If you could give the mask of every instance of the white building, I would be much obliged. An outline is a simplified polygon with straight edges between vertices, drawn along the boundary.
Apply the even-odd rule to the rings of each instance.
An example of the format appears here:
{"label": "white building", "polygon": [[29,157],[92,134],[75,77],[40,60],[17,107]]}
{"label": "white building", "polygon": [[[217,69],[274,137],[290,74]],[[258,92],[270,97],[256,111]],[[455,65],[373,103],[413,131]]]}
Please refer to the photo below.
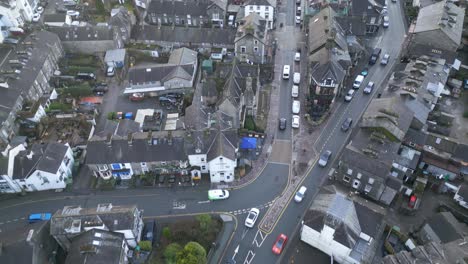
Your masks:
{"label": "white building", "polygon": [[468,209],[468,186],[464,184],[460,185],[456,193],[455,194],[453,199],[461,206],[467,209]]}
{"label": "white building", "polygon": [[250,13],[256,13],[266,20],[267,22],[267,27],[268,29],[272,29],[274,24],[275,19],[275,15],[276,1],[270,0],[252,0],[248,2],[247,2],[244,8],[244,13],[246,18]]}
{"label": "white building", "polygon": [[212,183],[229,182],[234,181],[235,175],[235,169],[237,165],[237,135],[235,131],[218,131],[207,153],[208,166],[210,175],[210,179]]}
{"label": "white building", "polygon": [[302,241],[318,249],[332,257],[337,263],[351,264],[368,263],[368,259],[372,259],[375,252],[375,248],[383,231],[383,209],[375,205],[356,196],[352,197],[337,191],[334,186],[327,186],[321,190],[314,202],[305,215],[300,235]]}
{"label": "white building", "polygon": [[24,190],[28,192],[58,189],[64,189],[69,181],[71,180],[74,161],[72,150],[68,144],[54,143],[38,144],[33,145],[32,149],[28,151],[24,144],[20,144],[7,150],[8,156],[8,162],[0,176],[0,193],[17,193]]}
{"label": "white building", "polygon": [[4,26],[11,27],[20,27],[24,26],[25,22],[31,22],[33,16],[34,10],[37,5],[37,0],[2,0],[0,3],[0,14],[3,16],[2,19],[7,24]]}

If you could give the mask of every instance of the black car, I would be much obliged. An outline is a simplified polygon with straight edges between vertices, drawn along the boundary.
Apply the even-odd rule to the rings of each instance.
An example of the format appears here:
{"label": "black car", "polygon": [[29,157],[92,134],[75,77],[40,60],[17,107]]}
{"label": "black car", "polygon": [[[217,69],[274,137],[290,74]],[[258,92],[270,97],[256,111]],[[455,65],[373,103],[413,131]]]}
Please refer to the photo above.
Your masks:
{"label": "black car", "polygon": [[369,64],[372,65],[376,63],[380,55],[381,51],[381,49],[379,48],[375,48],[369,60]]}
{"label": "black car", "polygon": [[149,241],[152,243],[154,242],[155,226],[155,220],[153,220],[144,223],[143,236],[142,240],[145,241]]}
{"label": "black car", "polygon": [[347,132],[351,127],[352,126],[352,122],[353,122],[351,118],[346,118],[344,122],[342,123],[341,130],[345,132]]}
{"label": "black car", "polygon": [[108,90],[107,86],[97,86],[93,88],[93,92],[96,93],[106,93]]}
{"label": "black car", "polygon": [[172,184],[173,183],[175,183],[176,177],[175,175],[170,175],[169,178],[168,182]]}
{"label": "black car", "polygon": [[280,118],[279,123],[279,129],[282,130],[286,129],[286,118]]}

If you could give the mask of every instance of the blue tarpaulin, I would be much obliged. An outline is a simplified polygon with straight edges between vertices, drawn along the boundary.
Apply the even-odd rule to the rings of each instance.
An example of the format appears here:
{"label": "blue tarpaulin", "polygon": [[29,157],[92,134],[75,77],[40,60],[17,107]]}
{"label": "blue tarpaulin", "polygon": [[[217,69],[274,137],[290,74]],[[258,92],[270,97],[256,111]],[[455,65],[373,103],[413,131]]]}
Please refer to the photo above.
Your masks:
{"label": "blue tarpaulin", "polygon": [[241,141],[240,148],[243,149],[256,149],[257,143],[257,138],[249,137],[243,137]]}

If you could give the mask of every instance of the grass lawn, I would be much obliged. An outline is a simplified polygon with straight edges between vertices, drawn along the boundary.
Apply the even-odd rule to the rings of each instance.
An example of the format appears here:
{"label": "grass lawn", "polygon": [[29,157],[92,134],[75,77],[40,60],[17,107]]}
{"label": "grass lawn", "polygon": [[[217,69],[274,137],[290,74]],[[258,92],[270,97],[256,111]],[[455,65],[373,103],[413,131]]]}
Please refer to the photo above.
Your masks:
{"label": "grass lawn", "polygon": [[172,243],[177,243],[183,247],[185,245],[189,242],[194,241],[203,246],[208,254],[212,244],[215,240],[222,227],[222,221],[216,217],[213,217],[211,222],[206,232],[203,232],[199,221],[195,217],[193,218],[185,219],[177,222],[169,223],[164,223],[161,230],[167,227],[170,231],[170,235],[168,236],[162,235],[159,244],[155,243],[151,256],[148,263],[153,264],[160,264],[167,263],[164,258],[163,253],[167,246]]}

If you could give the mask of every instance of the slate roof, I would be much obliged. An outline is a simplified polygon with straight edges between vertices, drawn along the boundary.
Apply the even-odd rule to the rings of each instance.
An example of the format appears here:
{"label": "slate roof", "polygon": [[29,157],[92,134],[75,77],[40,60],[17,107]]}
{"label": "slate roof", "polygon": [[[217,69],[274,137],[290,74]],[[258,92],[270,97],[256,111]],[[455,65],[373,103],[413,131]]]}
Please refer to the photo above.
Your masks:
{"label": "slate roof", "polygon": [[148,142],[148,133],[141,133],[134,133],[132,141],[130,145],[128,141],[128,136],[123,137],[113,136],[110,144],[109,145],[106,138],[94,137],[88,141],[87,150],[86,164],[101,164],[142,162],[169,161],[182,161],[187,159],[187,158],[184,148],[184,139],[181,137],[176,137],[172,138],[172,142],[166,137],[157,138],[154,132],[150,145]]}
{"label": "slate roof", "polygon": [[468,201],[468,185],[466,184],[461,184],[458,191],[457,192],[458,195],[462,197],[464,201]]}
{"label": "slate roof", "polygon": [[251,1],[247,1],[243,4],[246,6],[250,5],[263,6],[269,6],[276,7],[276,3],[272,1],[266,0],[249,0]]}
{"label": "slate roof", "polygon": [[368,19],[368,21],[370,17],[377,17],[379,16],[382,9],[385,4],[385,0],[352,0],[352,2],[350,12],[352,16],[362,17],[365,15]]}
{"label": "slate roof", "polygon": [[209,78],[203,83],[202,84],[202,96],[209,97],[218,96],[218,92],[217,90],[216,83],[213,78]]}
{"label": "slate roof", "polygon": [[449,212],[439,212],[430,218],[428,222],[424,226],[422,232],[423,237],[422,239],[427,242],[432,241],[443,243],[446,243],[460,239],[463,239],[463,234],[466,229],[462,228],[462,226],[454,216]]}
{"label": "slate roof", "polygon": [[334,40],[334,44],[340,49],[346,51],[347,49],[347,45],[344,33],[339,23],[336,22],[335,18],[337,15],[335,11],[330,7],[328,7],[323,9],[317,14],[309,20],[309,26],[308,49],[311,54],[324,47],[328,39],[330,38]]}
{"label": "slate roof", "polygon": [[237,29],[236,37],[234,41],[235,43],[242,39],[248,35],[252,36],[256,39],[265,44],[266,40],[266,31],[265,33],[266,25],[266,20],[256,13],[254,12],[240,20],[240,24]]}
{"label": "slate roof", "polygon": [[67,264],[85,263],[88,264],[113,263],[121,263],[122,259],[125,255],[124,249],[122,247],[123,242],[124,244],[125,237],[123,233],[111,232],[106,230],[92,229],[73,238],[70,246],[67,252],[67,256],[65,262]]}
{"label": "slate roof", "polygon": [[83,27],[79,26],[59,27],[51,27],[49,30],[54,33],[57,34],[61,41],[65,42],[68,41],[114,41],[114,27],[110,26],[105,26],[97,25],[95,26],[87,26]]}
{"label": "slate roof", "polygon": [[218,131],[207,153],[207,157],[208,161],[210,161],[220,156],[228,158],[232,160],[236,160],[237,158],[236,152],[237,148],[238,140],[236,131],[232,130],[233,131]]}
{"label": "slate roof", "polygon": [[465,162],[468,162],[468,146],[462,143],[458,143],[458,144],[454,153],[453,152],[453,157],[457,159],[459,159]]}
{"label": "slate roof", "polygon": [[197,61],[197,52],[193,50],[183,47],[178,49],[173,50],[173,51],[170,56],[167,64],[180,65],[195,64]]}
{"label": "slate roof", "polygon": [[54,14],[45,14],[43,19],[44,23],[51,22],[65,22],[66,20],[66,16],[68,16],[64,13],[58,13]]}
{"label": "slate roof", "polygon": [[346,34],[347,35],[361,36],[365,36],[366,34],[366,24],[362,22],[362,17],[341,16],[334,17]]}
{"label": "slate roof", "polygon": [[146,68],[131,68],[129,71],[129,77],[128,77],[130,85],[140,85],[148,83],[155,83],[159,82],[162,86],[165,81],[169,80],[174,77],[178,77],[183,79],[190,80],[195,71],[194,65],[185,65],[181,66],[175,65],[161,65],[156,67]]}
{"label": "slate roof", "polygon": [[[417,19],[415,28],[414,33],[419,33],[431,31],[436,30],[440,30],[453,42],[457,45],[461,44],[461,40],[463,29],[463,22],[464,18],[465,10],[448,1],[443,1],[426,6],[420,9]],[[453,24],[453,26],[449,26],[449,24]]]}
{"label": "slate roof", "polygon": [[[38,144],[33,145],[31,151],[21,151],[15,158],[13,170],[13,179],[23,179],[29,177],[33,172],[37,170],[51,173],[56,174],[65,157],[67,151],[69,147],[60,143],[52,142],[44,145]],[[30,154],[32,150],[33,155]]]}

